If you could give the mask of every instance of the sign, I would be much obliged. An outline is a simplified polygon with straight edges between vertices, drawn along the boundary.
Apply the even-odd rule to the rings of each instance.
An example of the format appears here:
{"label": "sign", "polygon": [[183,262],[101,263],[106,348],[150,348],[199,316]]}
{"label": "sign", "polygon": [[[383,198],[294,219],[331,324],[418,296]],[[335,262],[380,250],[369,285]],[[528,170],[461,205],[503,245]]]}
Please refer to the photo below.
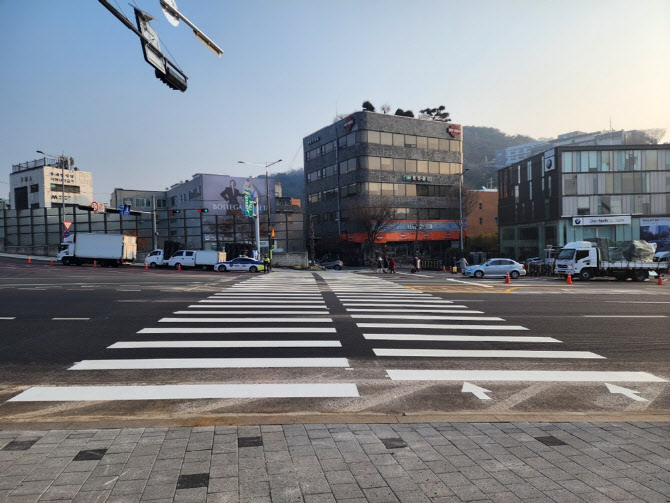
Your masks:
{"label": "sign", "polygon": [[124,205],[123,204],[119,204],[118,207],[119,214],[123,214],[124,209]]}
{"label": "sign", "polygon": [[447,127],[447,131],[453,138],[457,138],[461,133],[461,125],[452,124]]}
{"label": "sign", "polygon": [[402,178],[403,181],[411,181],[428,182],[432,182],[433,178],[429,176],[417,175],[403,175]]}
{"label": "sign", "polygon": [[64,231],[63,235],[66,239],[67,238],[71,235],[69,231]]}
{"label": "sign", "polygon": [[346,131],[350,131],[354,125],[355,121],[353,117],[354,116],[349,116],[346,118],[343,126]]}
{"label": "sign", "polygon": [[72,221],[63,221],[63,224],[66,230],[67,231],[68,231],[73,223]]}
{"label": "sign", "polygon": [[593,216],[573,217],[572,222],[572,226],[585,226],[608,225],[631,225],[631,216],[620,215],[622,216]]}
{"label": "sign", "polygon": [[656,243],[657,247],[657,252],[670,251],[670,217],[657,217],[655,218],[640,218],[640,238],[650,243]]}
{"label": "sign", "polygon": [[253,201],[252,192],[252,187],[247,179],[244,186],[244,215],[248,217],[253,217],[254,215]]}

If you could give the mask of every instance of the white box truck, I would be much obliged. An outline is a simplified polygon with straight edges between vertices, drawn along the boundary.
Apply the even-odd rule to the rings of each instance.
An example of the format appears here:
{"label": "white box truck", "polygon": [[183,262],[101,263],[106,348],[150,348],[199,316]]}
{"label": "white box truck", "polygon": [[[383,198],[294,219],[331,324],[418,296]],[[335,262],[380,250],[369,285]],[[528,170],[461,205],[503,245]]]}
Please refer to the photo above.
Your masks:
{"label": "white box truck", "polygon": [[136,237],[119,234],[75,233],[60,244],[57,259],[65,265],[77,265],[96,262],[100,266],[117,266],[121,264],[135,261],[137,253],[137,246]]}
{"label": "white box truck", "polygon": [[[226,252],[207,250],[181,250],[174,253],[167,262],[168,267],[172,267],[176,268],[178,264],[182,267],[196,267],[205,270],[213,270],[215,265],[226,260]],[[149,255],[145,261],[150,259],[156,262],[161,255],[159,254],[153,256]],[[166,260],[162,258],[163,264]]]}
{"label": "white box truck", "polygon": [[668,262],[657,262],[653,261],[654,246],[642,241],[635,241],[625,244],[629,246],[649,246],[649,260],[627,260],[621,257],[619,253],[615,254],[612,250],[606,249],[609,257],[604,257],[603,250],[594,243],[587,241],[568,242],[557,255],[555,272],[561,276],[571,275],[582,280],[589,280],[594,277],[612,277],[622,281],[630,278],[634,281],[644,281],[649,277],[649,273],[653,271],[659,274],[664,274],[668,269]]}

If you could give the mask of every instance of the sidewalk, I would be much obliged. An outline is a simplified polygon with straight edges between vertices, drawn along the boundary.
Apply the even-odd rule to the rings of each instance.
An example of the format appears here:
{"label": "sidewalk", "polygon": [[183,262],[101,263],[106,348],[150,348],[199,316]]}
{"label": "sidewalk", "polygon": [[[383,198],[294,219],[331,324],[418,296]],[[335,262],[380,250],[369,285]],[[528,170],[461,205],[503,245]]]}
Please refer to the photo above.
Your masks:
{"label": "sidewalk", "polygon": [[83,502],[269,502],[358,503],[494,501],[499,502],[645,501],[662,503],[670,500],[670,423],[426,423],[389,425],[341,424],[102,429],[98,430],[0,431],[0,502],[70,501]]}

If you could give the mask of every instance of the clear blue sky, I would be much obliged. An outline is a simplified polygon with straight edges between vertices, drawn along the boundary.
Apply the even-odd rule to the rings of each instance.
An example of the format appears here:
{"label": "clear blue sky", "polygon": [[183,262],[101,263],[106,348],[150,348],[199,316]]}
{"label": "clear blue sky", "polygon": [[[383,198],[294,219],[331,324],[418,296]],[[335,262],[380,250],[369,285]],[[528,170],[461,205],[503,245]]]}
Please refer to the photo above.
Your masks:
{"label": "clear blue sky", "polygon": [[[177,29],[167,23],[156,0],[136,0],[139,7],[155,16],[154,27],[190,80],[185,94],[170,90],[153,76],[153,70],[143,61],[139,40],[95,0],[0,0],[0,111],[0,196],[7,197],[10,165],[36,158],[35,149],[72,155],[81,169],[94,172],[95,198],[106,202],[113,187],[160,189],[199,172],[244,176],[261,172],[235,163],[239,160],[258,162],[285,159],[273,171],[302,167],[301,138],[331,122],[336,113],[356,111],[364,100],[412,110],[444,104],[457,124],[496,127],[508,133],[547,137],[574,130],[607,130],[611,116],[614,129],[668,128],[664,141],[670,141],[670,0],[603,0],[550,2],[531,0],[458,2],[442,0],[234,1],[176,0],[181,11],[225,50],[221,60],[201,44],[183,22]],[[134,23],[130,5],[121,0],[118,4]]]}

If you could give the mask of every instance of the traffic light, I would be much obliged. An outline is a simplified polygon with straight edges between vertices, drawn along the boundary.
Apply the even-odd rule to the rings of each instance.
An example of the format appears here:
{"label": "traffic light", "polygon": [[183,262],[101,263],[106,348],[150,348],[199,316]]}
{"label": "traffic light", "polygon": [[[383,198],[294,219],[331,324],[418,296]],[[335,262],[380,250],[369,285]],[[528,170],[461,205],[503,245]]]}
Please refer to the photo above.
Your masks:
{"label": "traffic light", "polygon": [[157,69],[155,71],[155,76],[159,79],[169,87],[174,90],[178,90],[184,93],[187,88],[187,82],[185,78],[176,71],[171,69],[169,66],[166,66],[165,74]]}
{"label": "traffic light", "polygon": [[173,209],[168,211],[170,212],[168,213],[173,214],[178,214],[182,211],[179,209]]}
{"label": "traffic light", "polygon": [[201,208],[197,210],[199,211],[197,212],[202,213],[207,213],[210,211],[206,208]]}

